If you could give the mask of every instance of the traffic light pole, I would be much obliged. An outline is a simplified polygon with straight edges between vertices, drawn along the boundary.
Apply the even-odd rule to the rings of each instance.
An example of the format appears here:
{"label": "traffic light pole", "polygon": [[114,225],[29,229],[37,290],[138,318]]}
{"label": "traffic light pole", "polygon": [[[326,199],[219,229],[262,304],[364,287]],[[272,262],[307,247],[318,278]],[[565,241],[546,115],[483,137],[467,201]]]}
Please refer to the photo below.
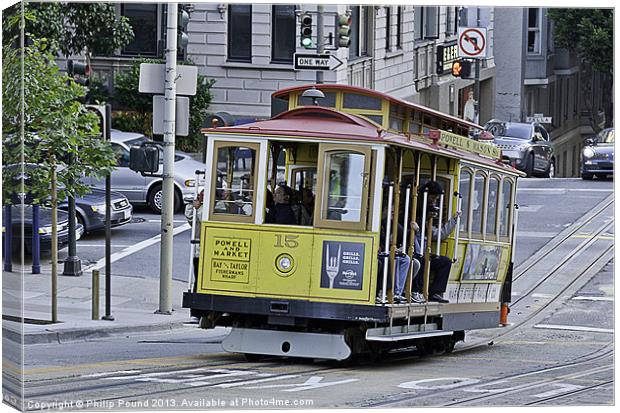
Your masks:
{"label": "traffic light pole", "polygon": [[160,287],[159,308],[155,313],[169,315],[172,311],[171,296],[172,274],[173,236],[174,188],[173,176],[174,171],[175,126],[176,106],[176,86],[175,82],[177,69],[177,3],[167,3],[167,41],[165,53],[166,57],[165,78],[164,137],[163,148],[163,185],[162,189],[163,201],[161,216],[161,241],[160,264]]}
{"label": "traffic light pole", "polygon": [[[317,52],[320,56],[324,51],[324,36],[323,38],[324,27],[323,23],[324,5],[319,3],[317,6]],[[316,73],[316,83],[320,84],[324,83],[324,75],[323,71],[318,70]]]}
{"label": "traffic light pole", "polygon": [[474,94],[474,98],[475,104],[474,102],[475,116],[475,123],[481,124],[480,123],[480,66],[480,59],[476,57],[475,62],[475,75]]}

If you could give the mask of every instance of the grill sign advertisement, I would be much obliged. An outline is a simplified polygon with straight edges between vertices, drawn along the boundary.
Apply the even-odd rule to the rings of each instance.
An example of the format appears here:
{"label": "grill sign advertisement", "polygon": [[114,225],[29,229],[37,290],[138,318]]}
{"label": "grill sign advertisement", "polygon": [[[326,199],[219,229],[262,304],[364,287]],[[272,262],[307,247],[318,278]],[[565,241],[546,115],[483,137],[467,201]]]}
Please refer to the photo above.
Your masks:
{"label": "grill sign advertisement", "polygon": [[335,241],[323,241],[322,262],[320,288],[355,290],[362,290],[363,283],[364,243],[341,242]]}
{"label": "grill sign advertisement", "polygon": [[251,240],[249,239],[214,237],[213,242],[211,265],[211,280],[218,281],[245,283],[249,283],[249,268],[250,258]]}

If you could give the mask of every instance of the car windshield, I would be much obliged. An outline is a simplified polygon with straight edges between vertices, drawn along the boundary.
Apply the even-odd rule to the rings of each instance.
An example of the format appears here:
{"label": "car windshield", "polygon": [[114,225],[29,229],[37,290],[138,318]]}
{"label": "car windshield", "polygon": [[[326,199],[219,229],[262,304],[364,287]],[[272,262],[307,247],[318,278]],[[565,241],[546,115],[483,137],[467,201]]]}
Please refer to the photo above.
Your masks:
{"label": "car windshield", "polygon": [[[154,143],[158,146],[160,154],[160,158],[159,163],[162,164],[163,162],[163,149],[160,142],[155,141],[145,136],[141,136],[124,142],[129,148],[135,145],[139,146],[147,142]],[[177,154],[175,154],[175,162],[177,162],[184,159],[184,157]]]}
{"label": "car windshield", "polygon": [[599,143],[609,143],[613,144],[615,140],[614,137],[614,129],[607,129],[609,130],[604,130],[599,133],[596,138],[596,142]]}
{"label": "car windshield", "polygon": [[501,136],[528,140],[531,139],[531,125],[513,124],[507,123],[504,132]]}

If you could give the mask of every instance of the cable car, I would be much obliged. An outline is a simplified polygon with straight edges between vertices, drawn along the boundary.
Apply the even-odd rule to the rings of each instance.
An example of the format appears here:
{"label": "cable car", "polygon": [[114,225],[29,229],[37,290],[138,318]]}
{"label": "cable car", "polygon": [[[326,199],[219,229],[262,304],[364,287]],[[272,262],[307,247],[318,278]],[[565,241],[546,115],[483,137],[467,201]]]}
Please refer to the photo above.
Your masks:
{"label": "cable car", "polygon": [[[206,177],[197,281],[183,296],[183,306],[200,319],[201,328],[232,327],[222,346],[227,351],[245,354],[250,360],[266,355],[342,360],[357,355],[375,356],[394,348],[415,346],[422,352],[451,351],[469,329],[497,328],[510,297],[516,219],[515,197],[519,172],[501,161],[501,151],[493,145],[473,139],[482,129],[479,125],[371,90],[334,84],[318,84],[283,89],[272,94],[272,118],[254,123],[203,129],[207,142],[205,165]],[[409,264],[402,301],[394,295],[396,261],[400,255],[415,258],[414,236],[420,237],[424,265],[416,275]],[[430,301],[429,286],[435,276],[430,263],[435,255],[450,258],[451,264],[443,302]],[[431,179],[443,188],[437,209],[427,214],[428,194],[419,190]],[[452,216],[459,215],[452,234],[432,240],[430,229],[433,225],[440,227]],[[424,302],[413,302],[414,276],[421,279]]]}

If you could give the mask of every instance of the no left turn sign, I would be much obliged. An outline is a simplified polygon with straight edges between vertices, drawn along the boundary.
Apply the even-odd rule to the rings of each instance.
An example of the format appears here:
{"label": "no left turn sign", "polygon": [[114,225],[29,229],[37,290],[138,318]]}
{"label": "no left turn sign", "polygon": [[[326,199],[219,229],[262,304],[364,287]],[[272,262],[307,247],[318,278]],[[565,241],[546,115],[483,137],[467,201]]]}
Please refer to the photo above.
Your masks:
{"label": "no left turn sign", "polygon": [[472,58],[486,58],[486,28],[479,28],[475,27],[471,28],[462,27],[459,28],[458,41],[459,57]]}

